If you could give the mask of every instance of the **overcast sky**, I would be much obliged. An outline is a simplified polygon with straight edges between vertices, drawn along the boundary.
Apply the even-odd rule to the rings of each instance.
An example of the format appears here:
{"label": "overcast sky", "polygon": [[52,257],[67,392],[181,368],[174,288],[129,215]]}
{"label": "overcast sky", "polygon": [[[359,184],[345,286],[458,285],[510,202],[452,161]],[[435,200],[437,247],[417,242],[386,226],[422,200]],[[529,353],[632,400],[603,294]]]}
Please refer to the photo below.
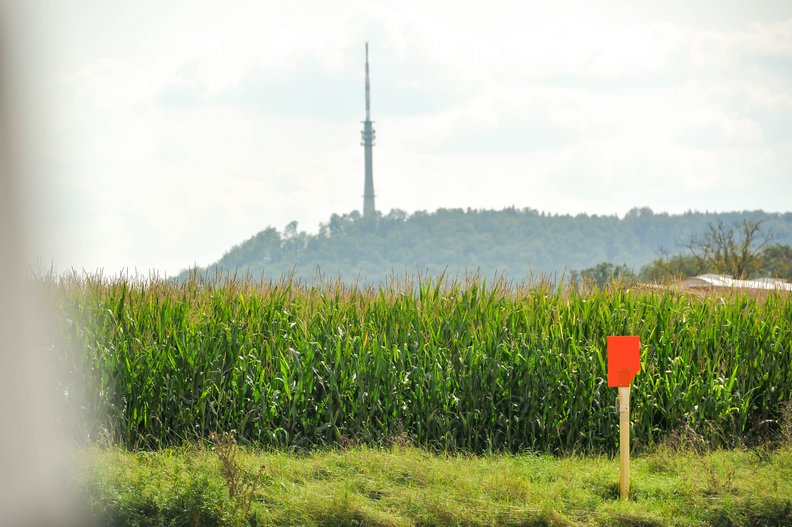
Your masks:
{"label": "overcast sky", "polygon": [[193,264],[208,265],[233,246],[270,225],[282,230],[292,219],[312,233],[333,214],[362,208],[363,150],[359,143],[364,109],[364,43],[369,41],[373,116],[375,122],[374,179],[378,210],[431,211],[441,207],[483,208],[526,207],[557,213],[623,214],[637,205],[668,212],[746,210],[789,211],[792,195],[792,1],[567,2],[353,1],[345,2],[54,0],[35,3],[17,13],[18,62],[27,66],[28,130],[32,213],[48,234],[35,248],[41,260],[62,268],[177,272]]}

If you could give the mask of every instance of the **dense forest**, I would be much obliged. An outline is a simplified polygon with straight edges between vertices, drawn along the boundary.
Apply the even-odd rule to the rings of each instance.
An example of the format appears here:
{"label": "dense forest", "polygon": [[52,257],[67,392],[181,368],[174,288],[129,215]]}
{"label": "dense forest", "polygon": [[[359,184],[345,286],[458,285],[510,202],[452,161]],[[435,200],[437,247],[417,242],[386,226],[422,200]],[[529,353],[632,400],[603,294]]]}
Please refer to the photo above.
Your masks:
{"label": "dense forest", "polygon": [[556,280],[609,264],[614,268],[638,274],[660,258],[689,256],[687,245],[713,225],[736,225],[746,221],[759,223],[762,234],[770,235],[774,247],[785,247],[792,242],[792,213],[769,213],[758,211],[720,213],[692,212],[676,215],[654,212],[648,208],[634,208],[621,218],[615,215],[556,215],[529,209],[508,208],[503,210],[441,209],[431,213],[420,211],[410,214],[398,209],[365,219],[357,211],[341,215],[334,214],[314,235],[301,231],[294,221],[281,232],[270,226],[229,250],[219,261],[207,267],[183,271],[181,279],[192,272],[211,277],[219,272],[276,279],[288,274],[309,281],[320,276],[364,283],[380,283],[390,277],[407,274],[435,275],[442,273],[456,276],[476,272],[485,277],[502,275],[517,282],[543,276]]}

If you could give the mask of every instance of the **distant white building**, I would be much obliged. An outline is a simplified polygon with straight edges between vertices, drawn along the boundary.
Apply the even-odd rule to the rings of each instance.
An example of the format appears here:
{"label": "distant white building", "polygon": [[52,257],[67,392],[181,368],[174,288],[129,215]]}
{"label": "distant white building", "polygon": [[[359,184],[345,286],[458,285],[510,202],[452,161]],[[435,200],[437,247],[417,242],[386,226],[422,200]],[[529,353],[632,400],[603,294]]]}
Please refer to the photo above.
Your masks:
{"label": "distant white building", "polygon": [[726,275],[710,274],[706,274],[684,280],[681,285],[688,288],[708,288],[712,287],[729,288],[736,288],[755,289],[792,291],[792,284],[781,279],[769,278],[762,278],[747,280],[739,280]]}

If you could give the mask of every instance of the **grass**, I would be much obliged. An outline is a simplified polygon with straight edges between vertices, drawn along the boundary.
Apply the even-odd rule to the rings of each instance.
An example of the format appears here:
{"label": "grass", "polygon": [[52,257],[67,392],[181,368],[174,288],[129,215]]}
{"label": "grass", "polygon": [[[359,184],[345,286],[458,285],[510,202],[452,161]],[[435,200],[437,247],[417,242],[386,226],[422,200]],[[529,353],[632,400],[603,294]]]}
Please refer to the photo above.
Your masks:
{"label": "grass", "polygon": [[[616,484],[617,460],[602,456],[556,458],[543,455],[440,455],[409,446],[320,451],[304,455],[281,452],[259,452],[220,442],[208,446],[192,445],[153,452],[94,447],[80,452],[80,481],[91,517],[100,525],[157,525],[456,526],[779,526],[792,525],[792,449],[716,451],[704,454],[663,449],[633,459],[631,501],[619,502]],[[231,481],[227,468],[229,462],[237,468]]]}

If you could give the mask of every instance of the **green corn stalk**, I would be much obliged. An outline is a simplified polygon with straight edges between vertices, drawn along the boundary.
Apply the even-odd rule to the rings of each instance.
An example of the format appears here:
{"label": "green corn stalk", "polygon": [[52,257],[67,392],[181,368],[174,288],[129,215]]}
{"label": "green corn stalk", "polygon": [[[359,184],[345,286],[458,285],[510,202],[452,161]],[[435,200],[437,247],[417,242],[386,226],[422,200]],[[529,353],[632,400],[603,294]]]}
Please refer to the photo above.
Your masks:
{"label": "green corn stalk", "polygon": [[194,279],[179,285],[160,280],[138,281],[85,276],[41,278],[58,309],[59,357],[66,372],[83,380],[73,417],[82,438],[106,438],[129,447],[156,448],[208,437],[210,433],[234,430],[240,442],[267,448],[301,449],[352,443],[385,444],[398,434],[407,434],[414,443],[434,449],[493,452],[614,453],[618,426],[613,391],[606,384],[606,336],[624,334],[641,336],[642,368],[634,383],[632,409],[634,446],[645,449],[682,430],[692,430],[714,447],[748,444],[772,438],[780,429],[781,410],[792,394],[792,295],[772,292],[758,297],[739,293],[703,298],[670,291],[632,291],[616,286],[587,291],[539,284],[511,284],[502,279],[401,277],[378,289],[335,282],[305,284],[287,279],[277,282],[253,282],[228,278],[204,282]]}

